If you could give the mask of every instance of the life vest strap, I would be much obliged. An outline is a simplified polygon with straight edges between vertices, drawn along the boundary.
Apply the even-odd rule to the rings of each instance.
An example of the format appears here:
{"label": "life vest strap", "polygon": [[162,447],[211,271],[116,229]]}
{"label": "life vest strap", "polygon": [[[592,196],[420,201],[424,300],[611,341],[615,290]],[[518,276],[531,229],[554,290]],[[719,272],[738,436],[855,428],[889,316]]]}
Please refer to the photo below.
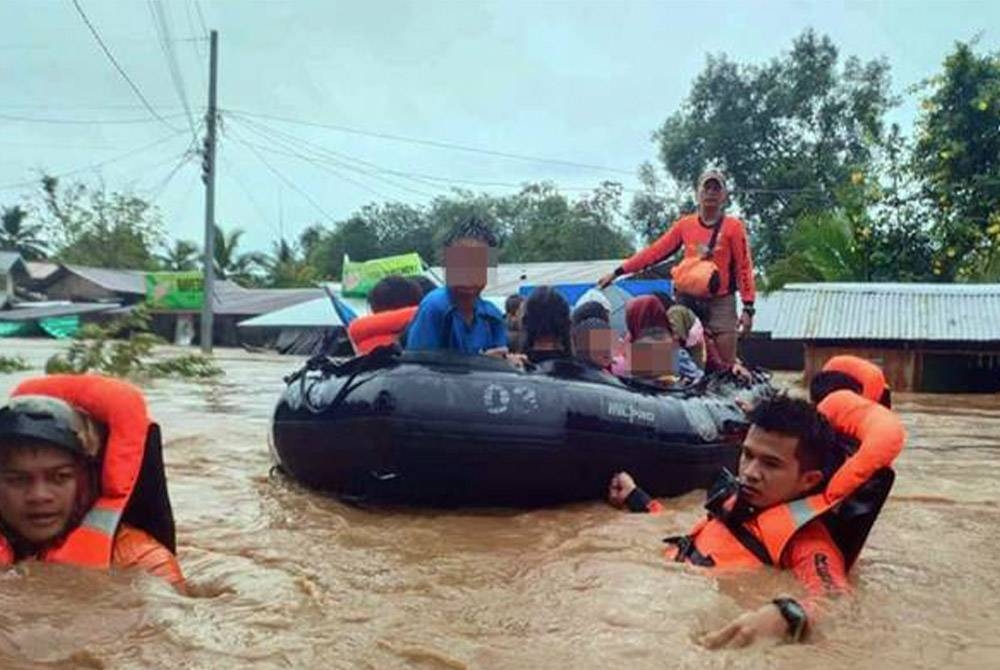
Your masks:
{"label": "life vest strap", "polygon": [[702,554],[696,547],[693,535],[684,535],[682,536],[673,536],[665,538],[662,542],[677,546],[677,552],[674,559],[677,562],[689,563],[700,567],[711,568],[716,566],[715,560],[710,556]]}

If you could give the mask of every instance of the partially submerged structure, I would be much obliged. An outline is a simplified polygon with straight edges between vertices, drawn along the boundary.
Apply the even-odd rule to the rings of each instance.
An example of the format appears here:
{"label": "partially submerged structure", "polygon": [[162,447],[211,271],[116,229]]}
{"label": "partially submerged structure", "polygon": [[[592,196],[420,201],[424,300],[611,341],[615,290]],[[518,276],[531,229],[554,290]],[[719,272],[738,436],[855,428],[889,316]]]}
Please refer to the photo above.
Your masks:
{"label": "partially submerged structure", "polygon": [[804,358],[804,374],[807,382],[831,356],[843,353],[853,354],[871,360],[883,368],[892,387],[897,390],[939,392],[1000,392],[1000,284],[842,283],[789,284],[768,298],[770,338],[802,344]]}

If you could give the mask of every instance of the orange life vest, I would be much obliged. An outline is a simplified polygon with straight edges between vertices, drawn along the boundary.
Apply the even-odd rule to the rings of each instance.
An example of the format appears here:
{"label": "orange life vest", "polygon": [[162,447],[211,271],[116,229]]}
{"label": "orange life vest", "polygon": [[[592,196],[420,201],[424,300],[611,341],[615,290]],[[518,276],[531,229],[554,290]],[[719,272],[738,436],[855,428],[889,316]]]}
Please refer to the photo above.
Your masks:
{"label": "orange life vest", "polygon": [[705,299],[713,297],[722,290],[721,273],[713,258],[714,251],[719,234],[725,222],[723,218],[714,227],[707,246],[702,254],[689,255],[685,248],[685,257],[671,269],[671,275],[675,291],[680,294],[692,296],[699,299]]}
{"label": "orange life vest", "polygon": [[[13,395],[44,395],[58,398],[82,410],[108,427],[108,439],[103,455],[103,466],[100,478],[100,495],[78,526],[57,546],[47,550],[39,558],[45,561],[106,569],[111,567],[115,535],[140,473],[148,432],[151,426],[145,401],[140,391],[126,382],[96,375],[53,375],[25,381],[16,388]],[[8,566],[14,563],[14,553],[7,539],[0,535],[0,566]]]}
{"label": "orange life vest", "polygon": [[[837,528],[830,531],[841,548],[848,567],[854,562],[892,482],[891,464],[900,452],[905,440],[905,432],[898,418],[887,408],[847,390],[831,392],[817,407],[838,432],[860,442],[859,447],[832,476],[822,492],[765,509],[743,523],[735,524],[713,514],[699,522],[687,536],[667,539],[676,546],[667,550],[673,560],[690,562],[708,567],[733,568],[779,565],[785,548],[800,529],[840,505],[848,503],[869,481],[880,484],[874,510],[867,510],[867,525],[859,537],[838,537]],[[734,495],[723,503],[724,508],[731,509],[736,500]]]}
{"label": "orange life vest", "polygon": [[836,355],[827,360],[822,369],[825,372],[839,372],[848,375],[862,385],[862,395],[866,398],[877,403],[881,402],[888,385],[883,372],[877,365],[859,357],[851,355]]}
{"label": "orange life vest", "polygon": [[394,343],[409,324],[418,310],[418,306],[411,306],[402,308],[380,312],[359,317],[350,322],[348,329],[348,334],[354,346],[356,352],[360,355],[368,353],[377,347]]}

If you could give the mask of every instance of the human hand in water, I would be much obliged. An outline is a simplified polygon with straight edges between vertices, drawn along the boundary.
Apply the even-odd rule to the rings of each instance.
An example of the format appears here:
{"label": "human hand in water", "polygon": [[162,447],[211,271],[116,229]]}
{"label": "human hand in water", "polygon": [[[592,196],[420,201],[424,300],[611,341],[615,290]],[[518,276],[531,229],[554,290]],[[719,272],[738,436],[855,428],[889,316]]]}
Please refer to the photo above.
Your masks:
{"label": "human hand in water", "polygon": [[758,609],[742,614],[723,628],[700,636],[698,643],[708,649],[733,648],[745,647],[762,638],[783,639],[788,631],[788,624],[776,605],[770,603]]}
{"label": "human hand in water", "polygon": [[637,487],[633,478],[626,472],[619,472],[613,476],[609,484],[608,495],[608,502],[614,506],[619,507],[624,506],[625,502],[628,497]]}
{"label": "human hand in water", "polygon": [[749,382],[753,380],[752,374],[748,368],[741,363],[738,362],[733,364],[731,368],[731,372],[738,377],[744,380]]}
{"label": "human hand in water", "polygon": [[523,370],[528,365],[528,358],[525,354],[517,353],[508,353],[504,356],[507,362],[514,366]]}
{"label": "human hand in water", "polygon": [[600,278],[596,284],[598,288],[602,289],[606,288],[614,282],[616,276],[613,272],[605,275]]}

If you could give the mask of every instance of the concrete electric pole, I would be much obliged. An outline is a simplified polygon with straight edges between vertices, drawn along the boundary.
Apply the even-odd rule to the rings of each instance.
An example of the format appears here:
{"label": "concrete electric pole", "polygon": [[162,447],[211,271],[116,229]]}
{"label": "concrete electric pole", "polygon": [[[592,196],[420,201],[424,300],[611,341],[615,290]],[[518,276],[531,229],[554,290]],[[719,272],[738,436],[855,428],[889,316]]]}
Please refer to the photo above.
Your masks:
{"label": "concrete electric pole", "polygon": [[213,331],[214,263],[215,192],[216,156],[216,132],[217,110],[216,103],[217,85],[218,39],[217,31],[212,30],[210,34],[210,68],[208,110],[206,116],[207,133],[204,141],[203,156],[203,173],[202,178],[206,188],[205,205],[205,234],[203,264],[203,304],[201,314],[201,351],[206,354],[211,354],[213,345]]}

